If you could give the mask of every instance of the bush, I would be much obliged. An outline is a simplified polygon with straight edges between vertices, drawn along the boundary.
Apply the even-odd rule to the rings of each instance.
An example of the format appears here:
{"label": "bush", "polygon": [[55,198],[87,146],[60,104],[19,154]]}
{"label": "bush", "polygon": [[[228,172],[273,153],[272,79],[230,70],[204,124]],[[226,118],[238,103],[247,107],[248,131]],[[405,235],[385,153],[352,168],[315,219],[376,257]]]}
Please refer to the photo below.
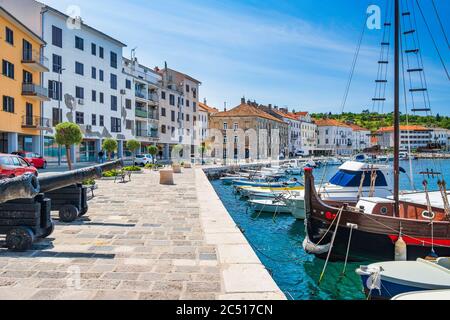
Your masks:
{"label": "bush", "polygon": [[95,183],[96,183],[94,179],[86,179],[88,180],[84,180],[82,183],[82,185],[88,186],[95,185]]}
{"label": "bush", "polygon": [[145,167],[146,169],[161,168],[164,166],[160,164],[146,164]]}
{"label": "bush", "polygon": [[129,167],[124,167],[123,170],[133,172],[139,172],[143,170],[139,167],[137,166],[127,166]]}
{"label": "bush", "polygon": [[117,170],[113,170],[109,171],[103,172],[102,176],[105,177],[115,177],[119,175],[119,171]]}

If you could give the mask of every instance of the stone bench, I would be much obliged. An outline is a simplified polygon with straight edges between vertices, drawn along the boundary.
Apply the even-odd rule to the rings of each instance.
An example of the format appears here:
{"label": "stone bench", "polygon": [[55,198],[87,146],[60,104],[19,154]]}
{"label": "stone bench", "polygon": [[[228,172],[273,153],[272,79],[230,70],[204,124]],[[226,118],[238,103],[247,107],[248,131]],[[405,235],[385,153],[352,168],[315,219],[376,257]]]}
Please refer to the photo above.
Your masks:
{"label": "stone bench", "polygon": [[174,171],[170,169],[164,169],[159,171],[160,175],[160,184],[163,185],[174,185],[174,181],[173,176]]}

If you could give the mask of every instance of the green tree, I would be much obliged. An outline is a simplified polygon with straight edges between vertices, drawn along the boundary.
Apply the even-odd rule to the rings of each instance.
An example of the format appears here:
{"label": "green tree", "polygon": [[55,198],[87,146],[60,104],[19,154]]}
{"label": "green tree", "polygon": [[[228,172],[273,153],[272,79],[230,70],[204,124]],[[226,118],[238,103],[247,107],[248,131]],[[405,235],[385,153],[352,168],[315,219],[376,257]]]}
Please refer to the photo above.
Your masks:
{"label": "green tree", "polygon": [[55,129],[56,131],[55,140],[58,145],[65,146],[66,150],[67,160],[69,170],[72,170],[71,147],[73,145],[78,145],[83,141],[83,136],[80,127],[76,124],[69,122],[65,122],[57,125]]}
{"label": "green tree", "polygon": [[117,150],[118,146],[118,145],[117,141],[111,138],[108,138],[103,141],[102,148],[107,152],[109,161],[111,158],[111,154]]}
{"label": "green tree", "polygon": [[131,151],[133,155],[133,163],[135,162],[136,152],[140,147],[141,145],[139,141],[135,140],[128,140],[126,144],[127,149]]}
{"label": "green tree", "polygon": [[153,165],[155,162],[155,158],[157,154],[159,151],[158,147],[154,145],[151,145],[147,147],[149,154],[153,156],[152,157]]}

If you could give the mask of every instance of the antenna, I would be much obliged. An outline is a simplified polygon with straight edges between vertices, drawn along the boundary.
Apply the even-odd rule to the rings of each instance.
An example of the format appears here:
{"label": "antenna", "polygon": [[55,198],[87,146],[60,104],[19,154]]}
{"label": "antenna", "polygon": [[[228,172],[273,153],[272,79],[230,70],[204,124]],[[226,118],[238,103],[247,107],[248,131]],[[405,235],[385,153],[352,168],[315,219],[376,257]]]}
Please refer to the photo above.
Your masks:
{"label": "antenna", "polygon": [[136,47],[132,49],[131,52],[131,60],[134,61],[136,55],[136,51],[137,47]]}

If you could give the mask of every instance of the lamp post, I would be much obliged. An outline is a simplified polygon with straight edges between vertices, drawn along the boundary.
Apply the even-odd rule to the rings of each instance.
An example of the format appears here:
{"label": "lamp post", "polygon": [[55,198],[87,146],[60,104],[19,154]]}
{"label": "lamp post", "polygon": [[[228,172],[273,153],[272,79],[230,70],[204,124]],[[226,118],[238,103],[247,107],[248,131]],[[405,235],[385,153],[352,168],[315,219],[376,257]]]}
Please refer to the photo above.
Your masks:
{"label": "lamp post", "polygon": [[[62,96],[62,92],[61,77],[62,71],[66,70],[64,67],[63,69],[60,65],[58,75],[58,88],[57,92],[58,94],[57,98],[58,102],[58,124],[62,122],[61,103]],[[61,145],[58,145],[58,165],[60,168],[61,164],[62,152]]]}

